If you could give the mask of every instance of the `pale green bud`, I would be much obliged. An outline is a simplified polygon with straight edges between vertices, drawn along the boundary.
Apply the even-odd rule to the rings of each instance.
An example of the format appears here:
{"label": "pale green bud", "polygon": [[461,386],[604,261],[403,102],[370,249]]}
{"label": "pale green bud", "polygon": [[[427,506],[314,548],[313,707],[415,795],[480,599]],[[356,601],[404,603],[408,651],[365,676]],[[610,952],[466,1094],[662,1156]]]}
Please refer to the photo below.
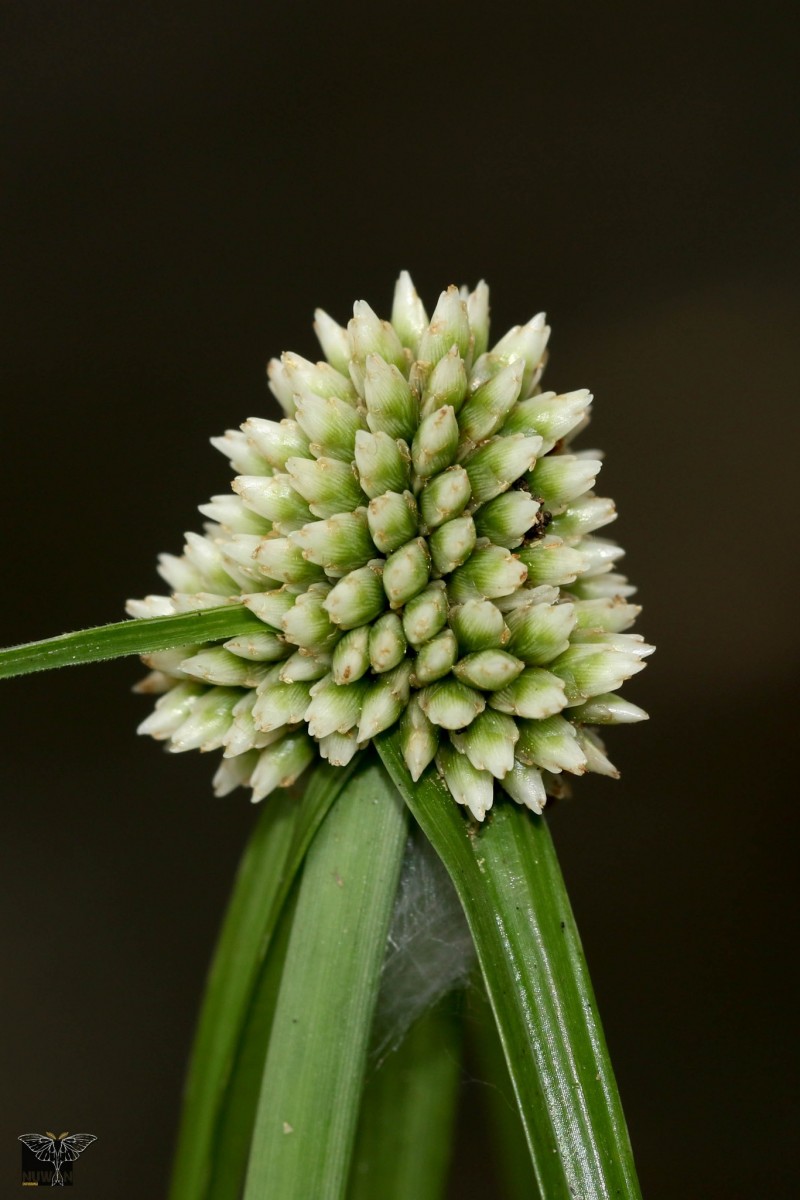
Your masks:
{"label": "pale green bud", "polygon": [[289,458],[295,456],[305,456],[309,451],[309,441],[295,420],[285,419],[278,422],[260,418],[249,418],[241,427],[250,445],[271,467],[279,471],[284,469]]}
{"label": "pale green bud", "polygon": [[322,568],[306,558],[300,546],[287,537],[267,538],[260,540],[254,554],[255,560],[265,574],[288,585],[305,585],[326,580]]}
{"label": "pale green bud", "polygon": [[507,649],[530,666],[543,665],[550,662],[568,648],[570,635],[576,624],[577,617],[574,604],[564,603],[555,605],[535,604],[517,608],[507,614],[506,619],[511,635]]}
{"label": "pale green bud", "polygon": [[425,769],[432,762],[439,744],[438,728],[432,724],[425,715],[416,695],[412,695],[403,715],[400,725],[400,742],[405,761],[413,780],[417,782]]}
{"label": "pale green bud", "polygon": [[263,799],[277,788],[291,786],[311,762],[315,751],[314,743],[305,733],[298,731],[290,734],[261,751],[256,765],[252,772],[250,783],[253,790],[252,799],[254,803]]}
{"label": "pale green bud", "polygon": [[424,588],[428,581],[430,573],[430,556],[425,539],[417,538],[394,552],[386,561],[383,572],[383,587],[392,608],[399,608]]}
{"label": "pale green bud", "polygon": [[440,632],[447,620],[448,605],[444,582],[437,581],[432,583],[405,605],[403,616],[403,629],[408,642],[415,646],[419,646]]}
{"label": "pale green bud", "polygon": [[492,707],[502,712],[521,717],[533,719],[543,719],[558,713],[565,707],[566,701],[565,689],[561,680],[553,674],[541,668],[525,668],[514,681],[491,697],[490,702]]}
{"label": "pale green bud", "polygon": [[[199,574],[203,584],[208,590],[222,594],[234,594],[236,590],[235,581],[239,582],[240,588],[248,578],[263,577],[252,559],[253,552],[259,543],[259,539],[250,535],[235,535],[224,543],[211,542],[208,538],[187,531],[183,557]],[[248,564],[248,569],[242,570],[242,563],[235,554],[228,554],[229,548],[237,545],[244,550],[244,562]]]}
{"label": "pale green bud", "polygon": [[539,539],[529,546],[523,546],[519,553],[520,559],[528,569],[528,580],[535,585],[549,585],[562,586],[573,582],[584,568],[585,560],[580,551],[563,543],[559,538],[546,536]]}
{"label": "pale green bud", "polygon": [[199,697],[205,693],[203,686],[193,681],[187,681],[176,685],[158,699],[153,712],[137,727],[137,734],[148,735],[158,740],[164,740],[172,736],[188,717]]}
{"label": "pale green bud", "polygon": [[259,664],[237,656],[221,646],[213,646],[185,659],[180,663],[182,674],[215,685],[244,687],[256,685],[267,668]]}
{"label": "pale green bud", "polygon": [[556,714],[544,720],[524,720],[519,722],[520,737],[515,750],[516,757],[525,765],[532,766],[557,774],[564,771],[582,775],[586,768],[586,757],[577,742],[575,727],[562,717]]}
{"label": "pale green bud", "polygon": [[457,662],[454,668],[455,675],[463,682],[473,687],[488,691],[496,691],[506,687],[523,671],[524,664],[506,651],[499,649],[485,649],[469,655]]}
{"label": "pale green bud", "polygon": [[625,553],[624,548],[607,539],[588,536],[581,539],[577,546],[584,558],[584,568],[583,573],[586,577],[600,575],[610,570],[613,564],[623,557]]}
{"label": "pale green bud", "polygon": [[176,677],[182,677],[181,662],[200,650],[201,646],[187,646],[172,649],[153,652],[142,656],[143,663],[154,670],[160,671]]}
{"label": "pale green bud", "polygon": [[394,492],[387,492],[370,500],[367,512],[367,517],[370,534],[375,547],[383,553],[390,553],[409,541],[417,531],[418,522],[417,505],[413,495],[409,490],[401,494]]}
{"label": "pale green bud", "polygon": [[350,340],[346,329],[340,325],[321,308],[315,310],[313,328],[325,356],[329,363],[343,374],[347,374],[349,369],[350,355]]}
{"label": "pale green bud", "polygon": [[492,350],[493,355],[509,359],[522,358],[525,363],[521,394],[527,396],[541,373],[541,368],[545,350],[551,330],[545,323],[545,313],[539,313],[525,325],[513,327],[496,343]]}
{"label": "pale green bud", "polygon": [[450,676],[422,689],[419,694],[420,703],[427,717],[435,724],[449,730],[458,730],[467,726],[484,710],[486,701],[480,693]]}
{"label": "pale green bud", "polygon": [[450,628],[445,630],[420,646],[413,664],[412,682],[416,688],[435,682],[449,673],[458,657],[458,648],[455,636]]}
{"label": "pale green bud", "polygon": [[519,359],[505,365],[495,376],[479,386],[473,393],[461,409],[458,420],[464,446],[472,445],[489,437],[501,429],[519,395],[523,376],[524,362]]}
{"label": "pale green bud", "polygon": [[[366,673],[370,666],[369,641],[371,626],[363,625],[348,631],[334,648],[332,659],[332,673],[334,682],[340,686],[357,681]],[[383,596],[381,589],[381,601]]]}
{"label": "pale green bud", "polygon": [[245,433],[240,430],[227,430],[223,436],[209,438],[211,445],[225,456],[236,474],[259,474],[270,475],[271,467],[264,457],[259,454]]}
{"label": "pale green bud", "polygon": [[[404,372],[408,369],[408,360],[401,342],[389,321],[381,321],[366,301],[357,301],[354,305],[354,315],[348,324],[348,333],[350,340],[352,358],[356,366],[363,369],[368,355],[375,355]],[[351,375],[354,363],[351,363]]]}
{"label": "pale green bud", "polygon": [[598,459],[585,459],[572,455],[560,454],[540,458],[528,478],[532,494],[542,498],[546,506],[551,509],[558,508],[574,500],[592,487],[602,465]]}
{"label": "pale green bud", "polygon": [[409,680],[411,665],[407,662],[403,662],[393,670],[382,675],[368,686],[363,703],[358,731],[358,741],[364,741],[375,736],[395,723],[409,702]]}
{"label": "pale green bud", "polygon": [[327,518],[343,512],[350,512],[363,503],[363,495],[353,463],[348,463],[335,459],[323,457],[316,459],[293,457],[287,460],[286,467],[295,490],[307,503],[310,514],[319,518]]}
{"label": "pale green bud", "polygon": [[[165,553],[158,555],[157,572],[172,590],[180,592],[195,593],[205,586],[203,574],[185,558]],[[225,588],[232,594],[233,588],[233,582],[229,578]],[[169,615],[173,610],[170,603],[169,609],[157,615]],[[148,605],[152,599],[148,597]]]}
{"label": "pale green bud", "polygon": [[456,287],[452,285],[441,294],[429,325],[422,335],[417,354],[418,360],[435,366],[448,352],[455,345],[460,356],[464,357],[469,349],[470,331],[466,303],[462,300]]}
{"label": "pale green bud", "polygon": [[275,662],[285,659],[290,652],[282,636],[265,629],[252,632],[229,640],[224,643],[224,648],[240,658],[259,662]]}
{"label": "pale green bud", "polygon": [[576,731],[576,739],[586,758],[587,770],[616,779],[620,778],[620,772],[608,758],[605,752],[605,746],[601,738],[591,730],[579,727]]}
{"label": "pale green bud", "polygon": [[282,630],[288,643],[308,649],[321,650],[331,646],[341,636],[341,632],[331,621],[324,604],[331,589],[329,585],[313,585],[305,592],[297,596],[295,603],[282,619]]}
{"label": "pale green bud", "polygon": [[253,720],[257,728],[266,732],[303,721],[310,699],[310,682],[294,682],[288,683],[276,682],[263,689],[259,689],[256,701],[252,711]]}
{"label": "pale green bud", "polygon": [[550,665],[550,670],[563,681],[568,705],[578,704],[594,696],[614,691],[635,674],[644,669],[645,663],[641,661],[640,655],[604,646],[573,644]]}
{"label": "pale green bud", "polygon": [[604,693],[596,696],[571,710],[570,715],[574,720],[591,724],[627,724],[649,719],[645,710],[613,693]]}
{"label": "pale green bud", "polygon": [[214,496],[209,503],[198,506],[198,511],[219,526],[221,530],[232,534],[241,533],[263,536],[270,531],[270,522],[247,508],[239,496],[229,493],[225,495]]}
{"label": "pale green bud", "polygon": [[570,588],[572,595],[581,600],[628,598],[636,593],[636,587],[630,584],[624,575],[617,573],[608,573],[603,575],[584,579],[578,579]]}
{"label": "pale green bud", "polygon": [[520,489],[511,489],[485,504],[475,514],[476,528],[479,536],[487,538],[495,544],[510,549],[518,547],[534,524],[540,505],[527,491]]}
{"label": "pale green bud", "polygon": [[263,732],[256,727],[252,713],[259,695],[253,690],[248,690],[232,709],[233,720],[223,740],[225,758],[234,758],[255,749],[261,749],[282,737],[287,729],[281,727],[269,732]]}
{"label": "pale green bud", "polygon": [[547,453],[561,440],[588,422],[588,413],[593,397],[587,389],[581,390],[559,395],[549,391],[522,401],[515,406],[506,422],[505,431],[540,435],[543,439],[542,454]]}
{"label": "pale green bud", "polygon": [[485,281],[481,280],[473,291],[467,296],[467,308],[470,327],[473,341],[472,352],[473,361],[477,359],[487,350],[489,335],[489,289]]}
{"label": "pale green bud", "polygon": [[454,459],[459,437],[459,426],[452,406],[447,405],[438,408],[422,420],[413,439],[411,450],[414,469],[420,478],[427,478],[440,472],[451,465]]}
{"label": "pale green bud", "polygon": [[366,680],[362,679],[347,685],[337,685],[330,676],[311,686],[312,697],[305,714],[305,718],[310,732],[317,739],[334,732],[345,733],[357,726],[368,684]]}
{"label": "pale green bud", "polygon": [[320,755],[333,766],[346,766],[352,759],[358,750],[362,748],[359,744],[354,729],[345,734],[333,733],[319,739],[318,746]]}
{"label": "pale green bud", "polygon": [[276,630],[281,629],[283,617],[293,605],[295,600],[295,594],[285,586],[275,590],[245,594],[242,598],[245,605],[250,611],[262,621]]}
{"label": "pale green bud", "polygon": [[415,357],[420,339],[429,323],[427,314],[408,272],[402,270],[395,286],[391,323],[398,335],[403,346],[411,350]]}
{"label": "pale green bud", "polygon": [[283,363],[279,359],[271,358],[267,364],[267,379],[270,390],[287,416],[291,417],[295,412],[294,390],[285,370]]}
{"label": "pale green bud", "polygon": [[213,777],[212,782],[214,795],[219,798],[224,797],[240,786],[248,786],[254,768],[258,760],[258,752],[254,750],[248,753],[243,753],[234,758],[223,759]]}
{"label": "pale green bud", "polygon": [[367,422],[372,433],[383,432],[394,438],[402,438],[409,442],[418,426],[418,400],[410,385],[396,366],[390,365],[377,355],[371,354],[366,359],[364,388],[367,411]]}
{"label": "pale green bud", "polygon": [[377,673],[387,672],[396,667],[405,658],[406,642],[400,617],[395,612],[388,612],[376,620],[370,628],[369,637],[369,659],[372,669]]}
{"label": "pale green bud", "polygon": [[344,575],[368,563],[374,556],[375,548],[370,537],[366,509],[359,509],[354,512],[342,513],[328,519],[307,524],[290,535],[291,540],[302,549],[303,555],[310,561],[319,565],[332,574]]}
{"label": "pale green bud", "polygon": [[169,746],[170,752],[177,753],[198,749],[205,752],[221,748],[233,719],[233,708],[242,695],[238,689],[226,687],[212,687],[199,697],[191,707],[185,719],[171,735]]}
{"label": "pale green bud", "polygon": [[253,511],[275,524],[287,523],[291,528],[297,528],[310,519],[312,514],[302,496],[295,491],[291,477],[285,474],[276,474],[270,477],[254,476],[237,476],[231,486],[241,497],[245,505]]}
{"label": "pale green bud", "polygon": [[502,613],[490,600],[473,599],[450,609],[449,624],[455,633],[462,652],[469,653],[481,650],[502,647],[508,642],[510,635]]}
{"label": "pale green bud", "polygon": [[519,733],[516,722],[510,717],[486,708],[472,723],[466,733],[451,732],[450,740],[459,752],[466,755],[473,766],[478,770],[488,770],[495,778],[502,779],[514,766],[514,747],[519,737]]}
{"label": "pale green bud", "polygon": [[457,346],[453,346],[449,352],[437,363],[425,382],[420,411],[423,419],[444,406],[449,406],[458,413],[467,395],[468,389],[468,378],[464,361],[459,355]]}
{"label": "pale green bud", "polygon": [[355,461],[360,477],[361,488],[371,499],[387,491],[402,492],[408,488],[410,480],[410,454],[406,445],[382,432],[375,434],[360,431],[356,434],[355,445]]}
{"label": "pale green bud", "polygon": [[279,680],[284,683],[305,682],[315,682],[323,677],[331,670],[332,656],[329,652],[313,651],[305,648],[301,648],[289,657],[281,666],[279,674]]}
{"label": "pale green bud", "polygon": [[471,487],[468,472],[459,466],[452,466],[428,481],[419,496],[420,509],[424,523],[428,529],[433,529],[460,515],[471,498]]}
{"label": "pale green bud", "polygon": [[520,590],[505,597],[496,598],[494,602],[501,612],[505,614],[519,607],[526,607],[532,604],[553,604],[557,603],[561,595],[559,588],[546,585],[532,586],[527,582]]}
{"label": "pale green bud", "polygon": [[574,540],[592,532],[614,521],[618,517],[613,500],[586,494],[568,505],[565,510],[554,517],[549,527],[549,532],[565,540]]}
{"label": "pale green bud", "polygon": [[541,772],[534,767],[525,765],[516,759],[511,769],[502,780],[502,786],[508,795],[518,803],[527,807],[537,815],[541,815],[546,803],[547,797]]}
{"label": "pale green bud", "polygon": [[[253,582],[264,583],[267,573],[256,557],[262,543],[277,535],[271,532],[263,537],[246,534],[236,534],[224,539],[219,539],[209,553],[201,543],[210,544],[206,538],[187,543],[185,550],[186,557],[192,564],[202,568],[202,576],[205,583],[221,594],[226,590],[226,579],[239,579],[241,588],[253,586]],[[270,576],[276,585],[279,580]]]}
{"label": "pale green bud", "polygon": [[502,547],[487,545],[476,548],[466,563],[453,572],[448,583],[448,591],[452,603],[460,604],[472,599],[491,599],[515,592],[526,580],[527,570],[521,561]]}
{"label": "pale green bud", "polygon": [[428,539],[428,543],[434,566],[441,575],[448,575],[468,559],[475,546],[477,538],[474,520],[469,516],[449,520],[435,529]]}
{"label": "pale green bud", "polygon": [[327,362],[313,363],[297,354],[285,353],[282,357],[282,366],[295,395],[307,392],[325,398],[334,397],[354,405],[358,398],[348,373],[342,373]]}
{"label": "pale green bud", "polygon": [[483,504],[503,492],[532,466],[541,447],[541,438],[514,435],[509,437],[501,436],[495,437],[472,452],[464,464],[469,477],[474,504]]}
{"label": "pale green bud", "polygon": [[352,461],[356,433],[365,427],[359,412],[348,402],[332,397],[324,398],[307,392],[297,397],[296,420],[309,440],[310,448],[315,455],[325,456],[348,462]]}
{"label": "pale green bud", "polygon": [[375,560],[366,566],[350,573],[338,581],[326,598],[324,604],[333,622],[342,629],[349,630],[373,620],[385,609],[386,601],[382,580],[382,560]]}
{"label": "pale green bud", "polygon": [[477,770],[465,756],[443,741],[436,755],[436,764],[454,800],[467,808],[478,821],[482,821],[493,802],[494,779],[490,772]]}

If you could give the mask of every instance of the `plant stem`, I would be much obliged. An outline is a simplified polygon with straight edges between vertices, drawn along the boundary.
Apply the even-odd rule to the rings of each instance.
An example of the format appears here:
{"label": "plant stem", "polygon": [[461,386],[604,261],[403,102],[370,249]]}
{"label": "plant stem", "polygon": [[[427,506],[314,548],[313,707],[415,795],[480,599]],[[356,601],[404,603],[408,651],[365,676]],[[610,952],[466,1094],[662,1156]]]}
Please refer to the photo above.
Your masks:
{"label": "plant stem", "polygon": [[435,773],[429,769],[416,784],[407,772],[396,734],[377,738],[377,749],[405,800],[447,867],[467,916],[506,1058],[540,1191],[545,1200],[639,1199],[640,1195],[628,1134],[577,929],[546,822],[507,800],[499,801],[482,827],[466,820]]}
{"label": "plant stem", "polygon": [[304,870],[265,1067],[244,1199],[335,1200],[345,1192],[362,1089],[369,1034],[393,902],[406,839],[407,813],[383,768],[371,756],[363,762],[327,817],[309,850]]}
{"label": "plant stem", "polygon": [[[321,762],[309,776],[300,802],[287,792],[279,791],[264,805],[241,864],[209,976],[192,1054],[169,1200],[203,1200],[210,1193],[213,1165],[228,1098],[228,1086],[240,1055],[245,1051],[246,1027],[278,919],[314,834],[355,767],[355,761],[350,768],[334,768]],[[261,1044],[262,1064],[266,1048],[266,1039]]]}

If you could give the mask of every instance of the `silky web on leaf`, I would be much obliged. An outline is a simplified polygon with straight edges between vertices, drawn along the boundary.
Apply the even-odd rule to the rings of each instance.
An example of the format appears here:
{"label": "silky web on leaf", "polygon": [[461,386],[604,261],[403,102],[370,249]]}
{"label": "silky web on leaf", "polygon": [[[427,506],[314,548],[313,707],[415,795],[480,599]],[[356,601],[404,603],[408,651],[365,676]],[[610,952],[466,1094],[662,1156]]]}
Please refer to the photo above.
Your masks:
{"label": "silky web on leaf", "polygon": [[607,725],[640,721],[647,714],[616,693],[653,649],[630,630],[638,614],[632,588],[615,567],[624,551],[597,531],[616,519],[614,504],[593,491],[601,462],[596,452],[575,449],[572,441],[588,422],[592,395],[586,390],[555,393],[540,387],[550,329],[541,313],[490,345],[488,287],[443,291],[430,319],[405,271],[396,284],[391,320],[383,320],[362,300],[345,327],[318,309],[314,326],[325,358],[317,364],[289,352],[268,365],[269,385],[284,414],[280,421],[256,416],[211,442],[227,456],[235,473],[231,491],[201,506],[205,531],[187,534],[182,556],[161,555],[159,570],[173,594],[128,602],[132,616],[169,614],[225,604],[244,604],[262,622],[263,630],[217,643],[155,653],[143,659],[151,669],[139,690],[158,695],[154,711],[139,727],[177,752],[223,750],[213,786],[220,796],[243,784],[257,801],[294,781],[318,756],[343,766],[378,733],[397,726],[408,769],[415,781],[434,763],[454,799],[482,821],[499,791],[540,814],[548,796],[564,792],[563,777],[591,771],[616,777],[598,730]]}

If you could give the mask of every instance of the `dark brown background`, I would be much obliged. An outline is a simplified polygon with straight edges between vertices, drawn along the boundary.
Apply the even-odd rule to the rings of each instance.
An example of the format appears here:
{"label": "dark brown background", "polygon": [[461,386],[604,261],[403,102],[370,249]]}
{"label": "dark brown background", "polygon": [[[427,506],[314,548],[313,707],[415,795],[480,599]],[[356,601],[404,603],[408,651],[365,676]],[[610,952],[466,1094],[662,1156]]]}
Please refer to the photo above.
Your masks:
{"label": "dark brown background", "polygon": [[[612,738],[623,782],[586,781],[551,819],[591,964],[648,1200],[796,1196],[795,1013],[789,907],[794,895],[796,804],[793,797],[797,599],[788,577],[793,553],[798,339],[795,120],[787,4],[435,5],[139,3],[35,0],[3,6],[4,339],[2,640],[15,642],[119,617],[125,597],[156,589],[154,557],[199,523],[194,506],[227,485],[228,468],[206,438],[270,407],[263,376],[265,358],[285,347],[312,354],[311,309],[320,303],[342,319],[357,296],[386,311],[397,269],[408,266],[429,305],[449,282],[490,280],[496,332],[545,306],[554,327],[549,386],[593,388],[597,411],[589,439],[608,451],[601,485],[620,502],[619,536],[646,609],[641,626],[660,651],[627,693],[651,710],[652,722]],[[133,735],[146,703],[129,693],[138,667],[125,662],[3,684],[2,1108],[0,1166],[6,1195],[17,1194],[17,1133],[42,1127],[93,1130],[100,1140],[77,1166],[83,1195],[127,1200],[162,1195],[194,1013],[220,913],[253,814],[242,792],[219,803],[210,796],[211,764],[196,755],[171,758]],[[462,1197],[477,1187],[481,1132],[459,1152]],[[486,1164],[478,1195],[499,1195]]]}

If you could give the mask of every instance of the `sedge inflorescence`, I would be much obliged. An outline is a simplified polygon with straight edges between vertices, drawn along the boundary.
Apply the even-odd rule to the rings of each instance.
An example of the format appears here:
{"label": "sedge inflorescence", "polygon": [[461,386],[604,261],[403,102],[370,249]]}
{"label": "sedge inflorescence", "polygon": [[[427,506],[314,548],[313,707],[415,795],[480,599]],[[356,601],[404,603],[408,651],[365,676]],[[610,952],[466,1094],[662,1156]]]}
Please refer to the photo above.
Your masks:
{"label": "sedge inflorescence", "polygon": [[403,754],[414,781],[434,762],[454,798],[481,821],[495,798],[495,786],[539,814],[548,796],[563,792],[562,773],[617,775],[597,731],[600,726],[638,721],[647,714],[615,693],[653,648],[628,631],[640,610],[628,600],[634,590],[614,568],[623,550],[595,532],[615,518],[614,504],[592,491],[601,464],[595,451],[574,451],[570,440],[586,425],[592,397],[586,389],[559,394],[540,389],[549,331],[542,313],[489,346],[488,287],[444,290],[430,320],[406,272],[397,281],[390,322],[359,301],[346,328],[318,309],[314,326],[326,360],[316,364],[290,352],[268,364],[269,385],[285,415],[281,421],[253,418],[214,441],[237,473],[230,492],[199,508],[208,521],[203,534],[188,534],[183,556],[162,555],[159,570],[174,594],[129,602],[133,616],[159,615],[230,603],[244,604],[264,624],[243,637],[146,656],[151,672],[140,690],[162,694],[139,731],[167,741],[171,751],[223,749],[214,789],[221,796],[243,783],[257,800],[296,779],[317,755],[343,766],[377,734],[398,725]]}

